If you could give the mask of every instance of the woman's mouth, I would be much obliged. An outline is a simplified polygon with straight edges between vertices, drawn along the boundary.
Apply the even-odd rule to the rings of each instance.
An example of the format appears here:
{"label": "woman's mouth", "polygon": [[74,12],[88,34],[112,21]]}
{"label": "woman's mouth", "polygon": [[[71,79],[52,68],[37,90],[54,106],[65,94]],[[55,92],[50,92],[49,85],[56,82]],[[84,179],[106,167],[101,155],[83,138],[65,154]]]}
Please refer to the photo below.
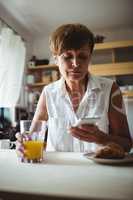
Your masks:
{"label": "woman's mouth", "polygon": [[76,78],[80,78],[82,75],[83,74],[79,71],[69,71],[68,74],[68,76],[73,77],[75,79]]}
{"label": "woman's mouth", "polygon": [[81,72],[79,71],[70,71],[67,73],[72,74],[81,74]]}

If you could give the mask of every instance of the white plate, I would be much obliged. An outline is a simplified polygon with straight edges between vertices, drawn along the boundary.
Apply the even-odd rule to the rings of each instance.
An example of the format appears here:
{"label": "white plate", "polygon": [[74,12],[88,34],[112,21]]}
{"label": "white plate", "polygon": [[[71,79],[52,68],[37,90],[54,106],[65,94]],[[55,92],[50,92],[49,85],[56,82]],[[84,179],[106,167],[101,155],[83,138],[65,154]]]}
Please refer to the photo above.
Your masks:
{"label": "white plate", "polygon": [[133,163],[133,153],[126,155],[125,158],[121,159],[110,159],[96,158],[94,157],[94,153],[93,155],[91,154],[84,154],[85,157],[97,163],[104,164],[120,164]]}

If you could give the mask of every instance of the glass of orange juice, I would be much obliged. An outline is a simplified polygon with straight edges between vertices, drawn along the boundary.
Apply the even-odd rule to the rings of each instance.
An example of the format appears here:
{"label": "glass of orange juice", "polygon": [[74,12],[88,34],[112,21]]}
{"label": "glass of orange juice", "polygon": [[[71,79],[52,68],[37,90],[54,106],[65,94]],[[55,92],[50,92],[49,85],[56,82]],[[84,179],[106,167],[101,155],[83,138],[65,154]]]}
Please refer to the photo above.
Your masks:
{"label": "glass of orange juice", "polygon": [[34,121],[28,120],[21,120],[20,123],[20,128],[22,136],[22,140],[24,151],[24,156],[23,160],[24,162],[35,163],[42,162],[43,160],[44,153],[46,148],[46,139],[47,127],[47,123],[46,121],[36,120],[38,121],[32,120]]}

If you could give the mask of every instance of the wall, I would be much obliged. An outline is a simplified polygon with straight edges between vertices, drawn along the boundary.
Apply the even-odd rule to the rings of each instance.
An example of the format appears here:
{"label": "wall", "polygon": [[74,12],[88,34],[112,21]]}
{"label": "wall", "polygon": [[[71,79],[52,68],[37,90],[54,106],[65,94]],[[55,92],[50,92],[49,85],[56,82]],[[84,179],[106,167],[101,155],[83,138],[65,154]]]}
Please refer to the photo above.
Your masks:
{"label": "wall", "polygon": [[27,60],[31,57],[33,50],[33,38],[30,32],[17,22],[17,20],[10,15],[1,4],[0,6],[0,19],[4,20],[4,22],[8,24],[12,29],[22,37],[25,42],[26,48],[27,51],[25,52],[27,53],[26,56],[26,60]]}
{"label": "wall", "polygon": [[38,56],[36,57],[40,59],[47,58],[49,59],[51,55],[50,52],[49,48],[49,44],[48,40],[49,42],[49,37],[45,37],[43,38],[39,38],[35,40],[34,39],[33,50],[33,55],[34,55]]}
{"label": "wall", "polygon": [[123,40],[133,40],[133,27],[124,28],[124,29],[119,27],[117,28],[116,28],[105,30],[99,30],[95,31],[95,34],[101,34],[105,36],[106,38],[105,37],[105,42],[108,41],[113,41],[120,40],[118,41]]}

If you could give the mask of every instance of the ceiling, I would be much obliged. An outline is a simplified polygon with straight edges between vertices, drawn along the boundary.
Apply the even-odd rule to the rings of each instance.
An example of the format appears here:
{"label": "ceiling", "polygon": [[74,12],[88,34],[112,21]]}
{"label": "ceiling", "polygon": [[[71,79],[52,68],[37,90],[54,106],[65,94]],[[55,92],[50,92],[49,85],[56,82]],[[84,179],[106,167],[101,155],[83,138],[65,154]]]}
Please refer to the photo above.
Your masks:
{"label": "ceiling", "polygon": [[133,27],[133,19],[132,15],[133,5],[133,0],[0,0],[0,6],[4,9],[28,32],[35,38],[44,37],[48,35],[52,31],[59,25],[65,23],[78,22],[83,23],[88,26],[92,31],[97,30],[117,28],[121,28]]}

